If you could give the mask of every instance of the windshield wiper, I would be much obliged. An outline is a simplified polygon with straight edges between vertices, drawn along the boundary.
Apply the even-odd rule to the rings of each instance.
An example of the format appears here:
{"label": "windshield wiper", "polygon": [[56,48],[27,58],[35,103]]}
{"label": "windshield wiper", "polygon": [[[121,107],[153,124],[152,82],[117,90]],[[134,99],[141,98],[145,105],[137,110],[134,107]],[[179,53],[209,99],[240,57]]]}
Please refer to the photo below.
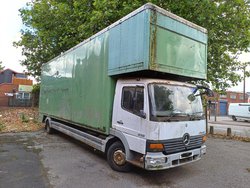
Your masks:
{"label": "windshield wiper", "polygon": [[194,112],[188,115],[190,115],[203,114],[205,113],[202,111],[198,112]]}
{"label": "windshield wiper", "polygon": [[[203,114],[205,113],[201,112],[195,112],[191,114],[186,113],[182,112],[174,112],[172,113],[171,113],[167,119],[164,121],[171,121],[172,118],[177,116],[184,117],[189,117],[190,120],[199,120],[204,119]],[[203,115],[199,116],[196,115],[200,113],[203,113],[201,114]]]}
{"label": "windshield wiper", "polygon": [[[204,113],[203,111],[191,113],[190,114],[188,113],[177,110],[175,110],[167,114],[158,114],[154,117],[163,118],[164,118],[165,123],[166,122],[170,122],[172,120],[176,121],[180,121],[182,119],[178,119],[178,117],[181,118],[185,118],[186,116],[187,121],[198,120],[204,119],[203,115]],[[197,116],[197,114],[201,114],[202,112],[202,115]],[[174,118],[175,116],[175,120]]]}
{"label": "windshield wiper", "polygon": [[190,116],[186,113],[182,112],[172,112],[165,121],[169,121],[174,117],[179,116],[186,117]]}
{"label": "windshield wiper", "polygon": [[[200,112],[195,112],[191,114],[187,114],[190,116],[190,120],[199,120],[204,119],[203,115],[204,117],[204,112],[202,111]],[[197,116],[197,114],[203,114],[201,116]]]}

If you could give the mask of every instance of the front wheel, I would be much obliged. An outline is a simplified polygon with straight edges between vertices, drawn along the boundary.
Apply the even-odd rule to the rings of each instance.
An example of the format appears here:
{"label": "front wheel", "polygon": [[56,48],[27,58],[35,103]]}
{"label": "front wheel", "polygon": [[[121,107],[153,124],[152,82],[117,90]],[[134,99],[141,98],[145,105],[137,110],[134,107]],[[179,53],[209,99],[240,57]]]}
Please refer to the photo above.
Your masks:
{"label": "front wheel", "polygon": [[126,160],[126,158],[125,149],[123,145],[120,141],[116,141],[118,142],[114,142],[108,149],[107,154],[107,159],[108,163],[113,170],[121,172],[127,172],[131,170],[131,164],[129,164]]}
{"label": "front wheel", "polygon": [[237,118],[234,116],[232,116],[233,121],[237,121]]}

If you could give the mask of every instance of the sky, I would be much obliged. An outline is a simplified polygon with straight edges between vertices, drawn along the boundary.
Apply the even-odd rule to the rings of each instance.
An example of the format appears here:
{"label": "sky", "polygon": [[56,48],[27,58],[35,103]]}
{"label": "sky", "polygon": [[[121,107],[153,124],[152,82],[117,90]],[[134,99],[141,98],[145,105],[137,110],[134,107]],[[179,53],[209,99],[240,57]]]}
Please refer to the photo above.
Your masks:
{"label": "sky", "polygon": [[[2,61],[5,68],[9,68],[14,70],[18,72],[22,72],[25,71],[25,67],[20,66],[20,60],[24,59],[23,58],[21,54],[21,50],[22,49],[13,47],[13,42],[19,40],[21,35],[20,31],[22,27],[22,23],[21,18],[18,11],[20,8],[24,7],[27,2],[29,2],[29,0],[4,0],[0,1],[0,61]],[[227,90],[233,91],[237,91],[242,92],[243,90],[243,83],[239,83],[238,86],[230,88]],[[245,62],[250,62],[250,53],[246,54],[245,52],[240,58],[240,61]],[[250,78],[246,78],[246,91],[250,93]],[[247,70],[250,70],[250,66],[248,66]]]}
{"label": "sky", "polygon": [[[239,61],[244,62],[250,62],[250,53],[244,53],[240,56]],[[236,91],[243,92],[243,82],[240,82],[237,86],[229,88],[228,90],[232,91]],[[250,92],[250,78],[246,78],[245,86],[246,92]],[[250,65],[248,66],[247,66],[246,70],[249,71],[250,71]],[[242,75],[243,75],[243,71],[241,72],[238,73]]]}
{"label": "sky", "polygon": [[4,1],[0,1],[0,61],[2,61],[5,68],[9,68],[19,72],[22,72],[26,69],[20,65],[20,60],[23,58],[21,54],[21,49],[16,49],[18,48],[13,47],[13,42],[19,40],[21,35],[20,31],[22,27],[22,22],[18,10],[26,4],[27,0],[2,0]]}

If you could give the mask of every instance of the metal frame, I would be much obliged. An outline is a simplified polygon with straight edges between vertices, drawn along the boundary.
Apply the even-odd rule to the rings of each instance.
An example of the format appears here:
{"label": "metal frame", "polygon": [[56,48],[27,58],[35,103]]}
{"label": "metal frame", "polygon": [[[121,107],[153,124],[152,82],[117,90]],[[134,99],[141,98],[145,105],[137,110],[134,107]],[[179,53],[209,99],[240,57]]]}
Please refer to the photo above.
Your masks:
{"label": "metal frame", "polygon": [[78,140],[93,147],[94,148],[103,152],[105,152],[107,141],[113,138],[113,136],[109,136],[105,139],[102,139],[87,133],[74,128],[70,127],[58,122],[51,120],[50,123],[50,127],[54,129]]}

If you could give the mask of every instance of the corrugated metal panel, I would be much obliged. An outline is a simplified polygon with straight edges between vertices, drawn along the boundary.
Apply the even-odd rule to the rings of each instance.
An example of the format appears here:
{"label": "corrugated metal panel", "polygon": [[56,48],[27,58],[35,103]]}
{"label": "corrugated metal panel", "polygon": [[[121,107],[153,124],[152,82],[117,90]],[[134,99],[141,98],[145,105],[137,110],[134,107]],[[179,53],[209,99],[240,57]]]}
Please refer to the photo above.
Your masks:
{"label": "corrugated metal panel", "polygon": [[110,78],[107,74],[108,58],[108,34],[105,33],[83,45],[79,46],[75,49],[47,64],[43,67],[41,87],[40,104],[40,112],[76,123],[104,133],[108,133],[111,122],[112,108],[115,84],[115,80]]}
{"label": "corrugated metal panel", "polygon": [[[151,12],[151,43],[156,43],[155,46],[151,45],[151,50],[155,51],[155,59],[151,57],[150,68],[157,71],[195,78],[206,79],[207,71],[207,60],[206,53],[207,35],[184,24],[160,14],[155,12]],[[152,57],[152,51],[151,54]]]}
{"label": "corrugated metal panel", "polygon": [[114,75],[141,70],[147,69],[148,56],[149,36],[149,10],[144,10],[146,11],[141,12],[134,16],[121,23],[121,24],[114,27],[109,31],[109,54],[108,75]]}
{"label": "corrugated metal panel", "polygon": [[157,26],[168,30],[186,37],[202,43],[207,44],[207,33],[205,32],[189,26],[173,18],[168,17],[158,12],[156,12],[156,23],[152,23],[152,24],[156,24]]}
{"label": "corrugated metal panel", "polygon": [[206,79],[207,69],[207,37],[206,30],[200,30],[199,28],[193,27],[189,24],[188,25],[173,16],[169,17],[165,14],[159,13],[157,8],[156,10],[146,9],[137,14],[111,29],[110,33],[109,60],[108,73],[110,75],[119,75],[119,74],[136,72],[142,70],[152,70],[172,74],[200,79]]}

